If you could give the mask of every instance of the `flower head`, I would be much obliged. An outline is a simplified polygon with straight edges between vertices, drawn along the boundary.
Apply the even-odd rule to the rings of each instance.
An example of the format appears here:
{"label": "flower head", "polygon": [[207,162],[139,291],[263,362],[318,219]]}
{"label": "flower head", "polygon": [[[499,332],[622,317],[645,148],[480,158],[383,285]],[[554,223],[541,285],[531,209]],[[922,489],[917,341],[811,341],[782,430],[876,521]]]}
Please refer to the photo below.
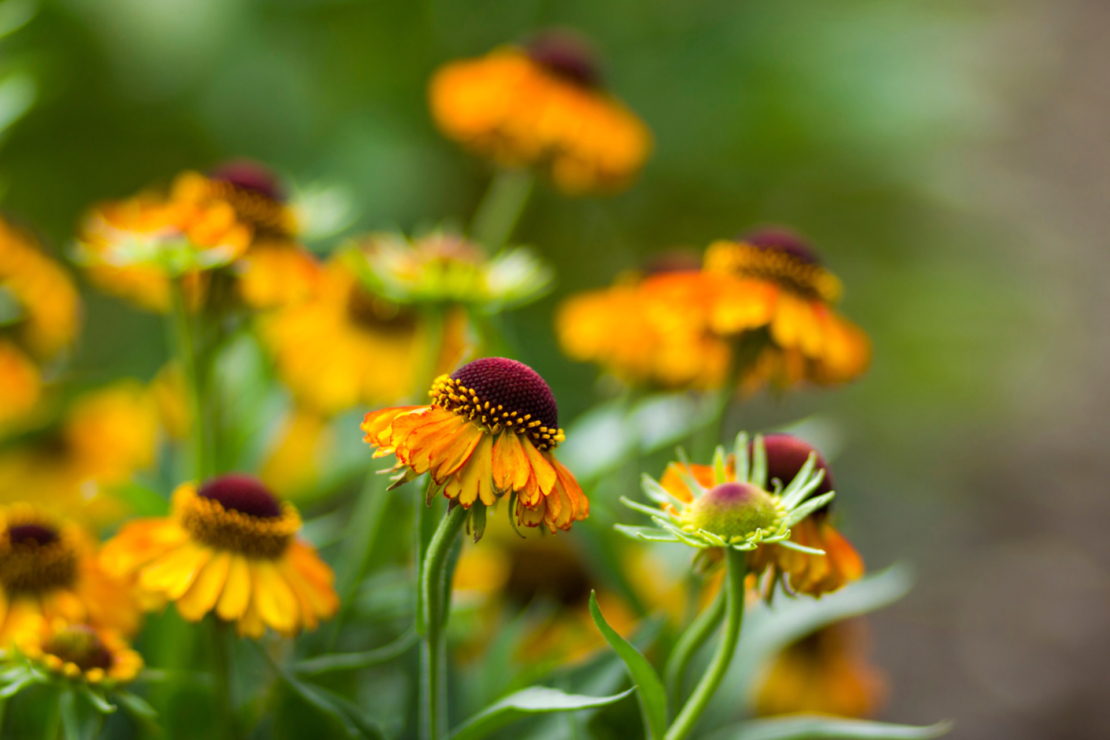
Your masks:
{"label": "flower head", "polygon": [[69,623],[63,620],[40,620],[38,624],[27,629],[15,638],[16,651],[32,666],[40,668],[60,680],[75,681],[106,689],[122,686],[134,680],[143,668],[142,657],[128,646],[125,640],[116,632],[82,623]]}
{"label": "flower head", "polygon": [[127,583],[102,571],[96,559],[94,545],[78,526],[58,521],[27,505],[21,504],[3,508],[0,512],[0,644],[7,644],[18,633],[39,619],[61,619],[131,632],[138,627],[138,608]]}
{"label": "flower head", "polygon": [[429,496],[440,493],[469,509],[479,502],[476,536],[481,536],[485,507],[492,506],[507,494],[512,515],[518,524],[533,527],[545,524],[550,530],[569,529],[573,522],[587,517],[589,504],[574,476],[554,457],[554,450],[565,437],[558,425],[558,411],[554,396],[545,381],[532,368],[513,360],[502,358],[482,358],[465,365],[451,375],[440,375],[431,388],[432,405],[389,408],[369,413],[362,424],[366,442],[377,448],[375,456],[396,454],[397,485],[427,472],[432,478]]}
{"label": "flower head", "polygon": [[[274,355],[280,378],[290,387],[300,406],[328,416],[361,404],[372,405],[395,402],[418,391],[412,384],[424,365],[432,325],[412,307],[401,305],[367,289],[358,279],[348,259],[334,256],[323,271],[320,288],[309,301],[284,307],[263,319],[262,339]],[[464,352],[467,321],[462,309],[446,312],[443,333],[435,368],[439,372],[455,365]]]}
{"label": "flower head", "polygon": [[441,130],[450,138],[506,167],[546,167],[558,188],[570,193],[618,189],[626,185],[642,166],[651,148],[651,134],[637,115],[602,90],[592,53],[578,37],[562,32],[549,32],[534,39],[526,48],[502,47],[479,59],[451,62],[437,71],[430,84],[429,97],[433,117]]}
{"label": "flower head", "polygon": [[858,718],[870,717],[881,703],[885,690],[885,683],[880,671],[867,661],[865,624],[859,620],[847,620],[826,626],[788,646],[777,656],[764,678],[756,696],[756,710],[759,715],[768,716],[801,713],[811,713]]}
{"label": "flower head", "polygon": [[360,249],[352,250],[348,255],[372,291],[400,303],[438,303],[472,305],[491,313],[536,299],[546,291],[552,279],[552,271],[527,248],[508,249],[491,258],[486,257],[480,246],[454,234],[437,232],[412,241],[398,234],[379,234],[370,236]]}
{"label": "flower head", "polygon": [[[833,499],[834,491],[813,495],[824,478],[824,471],[816,467],[816,455],[811,455],[785,486],[776,479],[774,487],[768,484],[768,457],[763,437],[757,435],[750,448],[746,434],[737,437],[734,453],[730,456],[719,446],[711,466],[672,463],[660,483],[644,475],[644,489],[647,495],[662,506],[662,511],[622,498],[625,504],[652,517],[658,528],[617,526],[621,531],[635,538],[651,541],[684,543],[705,552],[728,547],[748,553],[748,571],[759,575],[770,568],[772,578],[767,592],[769,596],[782,571],[776,558],[780,552],[801,556],[803,562],[826,557],[824,551],[798,541],[792,533],[814,517],[814,513]],[[817,596],[822,590],[799,588]]]}
{"label": "flower head", "polygon": [[259,638],[267,626],[288,637],[306,629],[314,629],[322,619],[330,618],[338,608],[338,599],[332,586],[333,573],[311,546],[295,537],[302,523],[295,507],[280,501],[254,477],[230,473],[200,485],[184,484],[174,493],[172,517],[131,521],[103,548],[102,561],[110,572],[135,577],[140,588],[174,602],[178,611],[187,621],[198,621],[211,611],[223,620],[236,622],[239,634]]}

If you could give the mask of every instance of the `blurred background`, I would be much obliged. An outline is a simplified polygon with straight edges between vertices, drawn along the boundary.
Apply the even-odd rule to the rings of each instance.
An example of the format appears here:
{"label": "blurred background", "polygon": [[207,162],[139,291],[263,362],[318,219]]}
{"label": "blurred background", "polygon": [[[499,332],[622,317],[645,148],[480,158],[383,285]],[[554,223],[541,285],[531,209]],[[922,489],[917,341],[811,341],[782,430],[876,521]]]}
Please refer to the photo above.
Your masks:
{"label": "blurred background", "polygon": [[[565,360],[554,342],[550,316],[561,296],[604,284],[657,250],[704,245],[761,223],[787,223],[811,238],[848,290],[842,310],[872,335],[876,361],[867,377],[846,389],[754,401],[733,422],[755,430],[813,416],[833,449],[845,530],[874,569],[902,559],[916,567],[919,582],[909,598],[873,616],[873,658],[888,674],[891,692],[881,717],[912,724],[953,718],[956,738],[1110,737],[1104,667],[1110,662],[1110,540],[1101,532],[1110,515],[1105,484],[1110,412],[1106,234],[1110,225],[1110,89],[1106,84],[1110,6],[1091,0],[932,1],[804,0],[771,4],[717,0],[469,0],[368,3],[338,0],[46,0],[28,24],[0,46],[0,120],[31,106],[0,143],[0,208],[63,255],[85,207],[232,157],[258,158],[298,183],[348,195],[355,230],[465,223],[489,180],[488,168],[436,134],[425,104],[425,82],[442,61],[477,54],[551,24],[573,27],[593,38],[604,60],[604,81],[653,128],[657,148],[637,186],[614,198],[568,200],[542,185],[516,233],[554,264],[559,278],[555,293],[515,316],[521,358],[551,380],[564,420],[571,421],[597,400],[596,369]],[[122,374],[150,379],[166,357],[161,320],[87,290],[87,324],[76,365],[79,382],[93,385]],[[0,25],[31,4],[9,1]]]}

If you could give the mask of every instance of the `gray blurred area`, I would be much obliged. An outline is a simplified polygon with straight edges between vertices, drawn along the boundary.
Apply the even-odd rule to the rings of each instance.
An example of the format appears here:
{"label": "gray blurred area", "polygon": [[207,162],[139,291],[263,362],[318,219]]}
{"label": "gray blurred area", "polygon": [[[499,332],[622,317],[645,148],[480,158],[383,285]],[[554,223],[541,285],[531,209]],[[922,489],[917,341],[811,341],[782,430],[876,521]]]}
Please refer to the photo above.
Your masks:
{"label": "gray blurred area", "polygon": [[[872,334],[876,355],[870,375],[848,389],[755,401],[732,421],[752,429],[816,417],[834,443],[844,529],[874,568],[904,559],[918,568],[918,586],[905,601],[872,618],[874,660],[888,672],[891,692],[881,718],[914,723],[955,720],[954,739],[1110,738],[1110,453],[1110,340],[1110,251],[1110,4],[1094,0],[758,2],[643,0],[352,2],[340,0],[47,0],[29,25],[5,41],[5,63],[31,72],[39,88],[37,104],[8,134],[0,153],[4,213],[32,226],[61,254],[84,207],[232,156],[257,157],[300,183],[339,188],[352,200],[358,229],[464,224],[489,178],[486,168],[437,136],[424,107],[424,84],[438,63],[478,53],[547,25],[569,25],[593,37],[605,58],[605,81],[655,130],[656,152],[637,187],[612,199],[567,200],[541,187],[517,233],[557,266],[557,293],[514,319],[521,356],[549,378],[568,421],[601,397],[595,371],[562,358],[552,337],[551,313],[561,296],[605,284],[655,251],[707,243],[761,223],[789,223],[810,237],[847,286],[843,311]],[[158,321],[92,295],[74,381],[91,385],[123,373],[149,378],[164,358]]]}

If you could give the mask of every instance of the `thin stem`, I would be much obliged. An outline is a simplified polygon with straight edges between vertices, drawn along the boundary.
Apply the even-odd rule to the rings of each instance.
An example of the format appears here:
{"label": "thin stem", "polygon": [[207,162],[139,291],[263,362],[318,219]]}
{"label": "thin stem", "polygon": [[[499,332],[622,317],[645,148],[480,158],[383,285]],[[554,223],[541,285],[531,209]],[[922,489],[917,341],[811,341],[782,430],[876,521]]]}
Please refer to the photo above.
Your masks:
{"label": "thin stem", "polygon": [[81,740],[81,734],[76,712],[76,698],[73,690],[68,688],[63,690],[59,696],[58,703],[58,714],[60,714],[63,733],[65,740]]}
{"label": "thin stem", "polygon": [[233,740],[239,736],[235,728],[232,710],[231,683],[231,672],[232,668],[227,637],[227,624],[217,619],[212,615],[211,620],[211,628],[210,632],[213,661],[212,669],[214,696],[214,714],[217,725],[217,736],[229,740]]}
{"label": "thin stem", "polygon": [[174,278],[171,285],[173,333],[175,353],[186,380],[188,399],[192,416],[191,427],[194,462],[193,474],[198,483],[202,482],[208,477],[210,469],[207,448],[205,407],[202,390],[196,339],[192,318],[189,312],[184,291],[183,278]]}
{"label": "thin stem", "polygon": [[448,616],[444,609],[444,568],[453,545],[463,526],[468,512],[461,505],[455,507],[443,518],[430,543],[423,563],[419,587],[423,594],[424,632],[421,653],[421,718],[420,737],[424,740],[441,740],[447,733],[446,666],[444,644],[444,629]]}
{"label": "thin stem", "polygon": [[726,551],[727,570],[725,583],[726,597],[726,612],[724,629],[721,636],[721,641],[707,671],[702,677],[690,698],[666,733],[664,740],[680,740],[688,736],[694,728],[722,681],[732,660],[740,635],[744,611],[746,564],[746,554],[728,547]]}
{"label": "thin stem", "polygon": [[711,605],[694,620],[680,637],[667,662],[665,669],[667,692],[671,706],[680,706],[682,687],[687,668],[693,657],[720,625],[725,615],[727,598],[723,587],[715,597]]}
{"label": "thin stem", "polygon": [[494,254],[500,251],[510,239],[517,223],[526,205],[532,190],[534,179],[532,172],[526,169],[508,169],[502,168],[496,173],[476,211],[470,230],[471,237],[486,248],[489,253]]}
{"label": "thin stem", "polygon": [[370,569],[370,559],[375,545],[378,539],[390,499],[382,484],[383,478],[372,468],[367,475],[350,521],[348,543],[343,560],[344,567],[339,580],[340,608],[333,622],[329,653],[333,651],[339,635],[341,625],[349,611],[357,590]]}

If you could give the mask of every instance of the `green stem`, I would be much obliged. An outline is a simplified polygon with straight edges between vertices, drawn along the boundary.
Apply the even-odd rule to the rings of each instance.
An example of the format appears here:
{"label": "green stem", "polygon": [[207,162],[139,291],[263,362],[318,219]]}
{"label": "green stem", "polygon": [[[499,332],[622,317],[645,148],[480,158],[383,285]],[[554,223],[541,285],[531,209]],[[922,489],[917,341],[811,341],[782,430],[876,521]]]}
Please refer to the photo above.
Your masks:
{"label": "green stem", "polygon": [[81,734],[76,712],[76,698],[73,690],[68,688],[63,690],[59,696],[58,703],[58,713],[61,719],[64,740],[81,740]]}
{"label": "green stem", "polygon": [[461,506],[456,506],[442,519],[428,548],[420,575],[419,588],[423,595],[424,633],[421,645],[421,740],[440,740],[447,736],[447,703],[444,635],[447,618],[444,608],[444,572],[449,553],[463,526],[468,512]]}
{"label": "green stem", "polygon": [[339,580],[340,608],[333,622],[329,653],[334,651],[342,623],[347,615],[359,587],[370,568],[370,559],[381,530],[390,499],[382,484],[383,476],[378,475],[376,470],[371,469],[368,473],[351,518],[341,573]]}
{"label": "green stem", "polygon": [[740,635],[743,618],[745,594],[746,554],[729,547],[726,551],[727,570],[725,583],[726,599],[725,623],[720,643],[707,671],[702,677],[690,698],[666,733],[664,740],[680,740],[688,736],[694,728],[722,681],[732,660]]}
{"label": "green stem", "polygon": [[671,706],[680,706],[682,687],[687,668],[693,657],[720,625],[725,615],[727,598],[723,587],[718,593],[711,605],[692,622],[679,639],[666,663],[665,672],[667,691]]}
{"label": "green stem", "polygon": [[210,470],[207,449],[205,405],[203,401],[196,338],[192,319],[188,309],[183,284],[183,278],[175,278],[171,285],[173,332],[175,354],[185,376],[189,404],[192,417],[191,428],[194,463],[193,474],[199,484],[207,479]]}
{"label": "green stem", "polygon": [[535,176],[527,169],[508,169],[502,168],[497,171],[476,211],[470,230],[471,237],[486,248],[489,254],[495,254],[503,248],[510,238],[531,194]]}
{"label": "green stem", "polygon": [[217,726],[217,736],[229,740],[233,740],[238,737],[235,727],[232,709],[231,684],[231,672],[232,668],[227,631],[227,624],[219,620],[213,615],[210,622],[211,628],[210,632],[213,661],[212,667],[214,698],[214,715]]}

